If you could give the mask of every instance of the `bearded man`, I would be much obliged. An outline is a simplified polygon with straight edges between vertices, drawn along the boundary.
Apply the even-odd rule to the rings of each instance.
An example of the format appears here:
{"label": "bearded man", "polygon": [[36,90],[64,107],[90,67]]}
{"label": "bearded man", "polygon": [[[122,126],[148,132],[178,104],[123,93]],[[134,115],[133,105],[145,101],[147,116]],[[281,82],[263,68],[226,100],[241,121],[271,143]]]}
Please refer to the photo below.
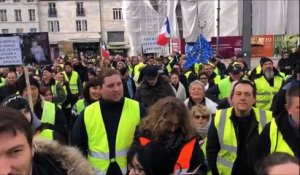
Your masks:
{"label": "bearded man", "polygon": [[256,75],[252,77],[252,79],[255,84],[257,90],[256,99],[256,107],[262,109],[269,110],[271,106],[272,100],[275,94],[278,92],[284,81],[284,78],[279,72],[273,65],[273,61],[269,58],[263,57],[260,59],[260,63],[261,71],[256,73]]}

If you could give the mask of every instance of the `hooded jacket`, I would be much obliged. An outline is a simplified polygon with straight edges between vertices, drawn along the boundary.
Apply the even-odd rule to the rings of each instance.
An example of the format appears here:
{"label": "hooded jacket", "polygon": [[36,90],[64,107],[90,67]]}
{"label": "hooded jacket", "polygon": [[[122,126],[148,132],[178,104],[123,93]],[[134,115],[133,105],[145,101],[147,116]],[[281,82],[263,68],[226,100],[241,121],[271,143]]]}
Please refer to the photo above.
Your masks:
{"label": "hooded jacket", "polygon": [[54,141],[45,140],[38,138],[34,138],[33,145],[34,155],[33,160],[32,171],[32,175],[83,175],[81,174],[89,175],[96,174],[94,170],[87,160],[83,156],[75,147],[65,146],[61,145]]}

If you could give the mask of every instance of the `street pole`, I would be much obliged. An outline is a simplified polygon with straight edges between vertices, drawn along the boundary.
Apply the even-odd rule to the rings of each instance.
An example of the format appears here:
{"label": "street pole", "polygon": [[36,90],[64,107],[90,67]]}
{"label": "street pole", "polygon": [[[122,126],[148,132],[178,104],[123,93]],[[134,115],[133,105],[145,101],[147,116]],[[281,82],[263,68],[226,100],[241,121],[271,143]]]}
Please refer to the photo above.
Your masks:
{"label": "street pole", "polygon": [[219,55],[219,45],[220,41],[219,43],[220,33],[220,0],[218,0],[217,9],[217,17],[216,22],[217,20],[217,34],[216,43],[217,47],[216,50],[216,54]]}
{"label": "street pole", "polygon": [[252,26],[252,5],[252,0],[244,0],[243,2],[242,0],[243,6],[243,21],[242,34],[243,38],[242,42],[243,54],[244,58],[249,69],[251,69],[251,44]]}
{"label": "street pole", "polygon": [[[200,27],[200,35],[204,34],[203,33],[203,30],[206,26],[206,20],[205,20],[203,25],[201,27],[201,23],[199,19],[198,24],[199,29]],[[200,43],[200,61],[202,64],[203,60],[202,53],[202,49],[201,40]]]}

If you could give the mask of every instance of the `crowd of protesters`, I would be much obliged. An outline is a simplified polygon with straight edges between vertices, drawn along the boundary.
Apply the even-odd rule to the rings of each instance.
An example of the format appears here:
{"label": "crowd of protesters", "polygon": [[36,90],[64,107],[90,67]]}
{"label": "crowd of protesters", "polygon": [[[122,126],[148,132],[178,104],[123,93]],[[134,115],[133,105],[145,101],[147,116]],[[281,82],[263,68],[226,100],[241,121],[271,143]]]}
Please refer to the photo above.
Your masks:
{"label": "crowd of protesters", "polygon": [[1,67],[0,96],[0,174],[96,174],[119,175],[123,174],[136,175],[203,174],[275,174],[285,168],[289,168],[289,174],[299,174],[300,112],[300,53],[298,47],[295,53],[283,54],[283,57],[276,66],[271,58],[264,57],[260,58],[260,65],[251,70],[244,60],[243,55],[239,54],[226,66],[218,55],[214,55],[207,63],[197,63],[190,67],[185,67],[186,59],[184,55],[175,54],[166,57],[142,56],[125,57],[118,55],[107,58],[87,59],[74,57],[69,59],[60,57],[54,60],[52,65],[27,65],[30,87],[26,82],[26,78],[23,66]]}

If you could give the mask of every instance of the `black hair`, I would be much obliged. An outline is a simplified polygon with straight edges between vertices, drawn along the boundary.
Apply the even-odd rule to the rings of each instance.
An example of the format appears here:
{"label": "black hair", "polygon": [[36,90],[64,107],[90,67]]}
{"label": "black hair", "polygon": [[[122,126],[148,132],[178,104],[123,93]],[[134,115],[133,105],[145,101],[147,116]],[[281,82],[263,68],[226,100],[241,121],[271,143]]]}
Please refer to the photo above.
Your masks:
{"label": "black hair", "polygon": [[2,107],[1,105],[0,110],[0,114],[1,112],[0,119],[0,134],[9,132],[16,136],[18,131],[24,134],[25,135],[29,145],[31,146],[32,144],[33,135],[30,122],[29,122],[23,114],[19,111],[15,109],[7,107]]}
{"label": "black hair", "polygon": [[252,92],[254,97],[256,97],[256,87],[251,81],[247,80],[238,80],[234,85],[232,88],[231,95],[231,99],[233,95],[236,87],[238,84],[246,84],[252,87]]}
{"label": "black hair", "polygon": [[90,96],[89,91],[90,87],[94,87],[101,86],[101,85],[97,78],[93,78],[89,80],[85,85],[83,89],[83,95],[84,99],[88,102],[92,102]]}
{"label": "black hair", "polygon": [[271,167],[278,165],[289,163],[293,163],[299,166],[299,161],[297,158],[290,155],[286,153],[280,152],[274,152],[274,153],[269,155],[260,161],[256,164],[255,169],[257,175],[268,175],[268,172]]}

